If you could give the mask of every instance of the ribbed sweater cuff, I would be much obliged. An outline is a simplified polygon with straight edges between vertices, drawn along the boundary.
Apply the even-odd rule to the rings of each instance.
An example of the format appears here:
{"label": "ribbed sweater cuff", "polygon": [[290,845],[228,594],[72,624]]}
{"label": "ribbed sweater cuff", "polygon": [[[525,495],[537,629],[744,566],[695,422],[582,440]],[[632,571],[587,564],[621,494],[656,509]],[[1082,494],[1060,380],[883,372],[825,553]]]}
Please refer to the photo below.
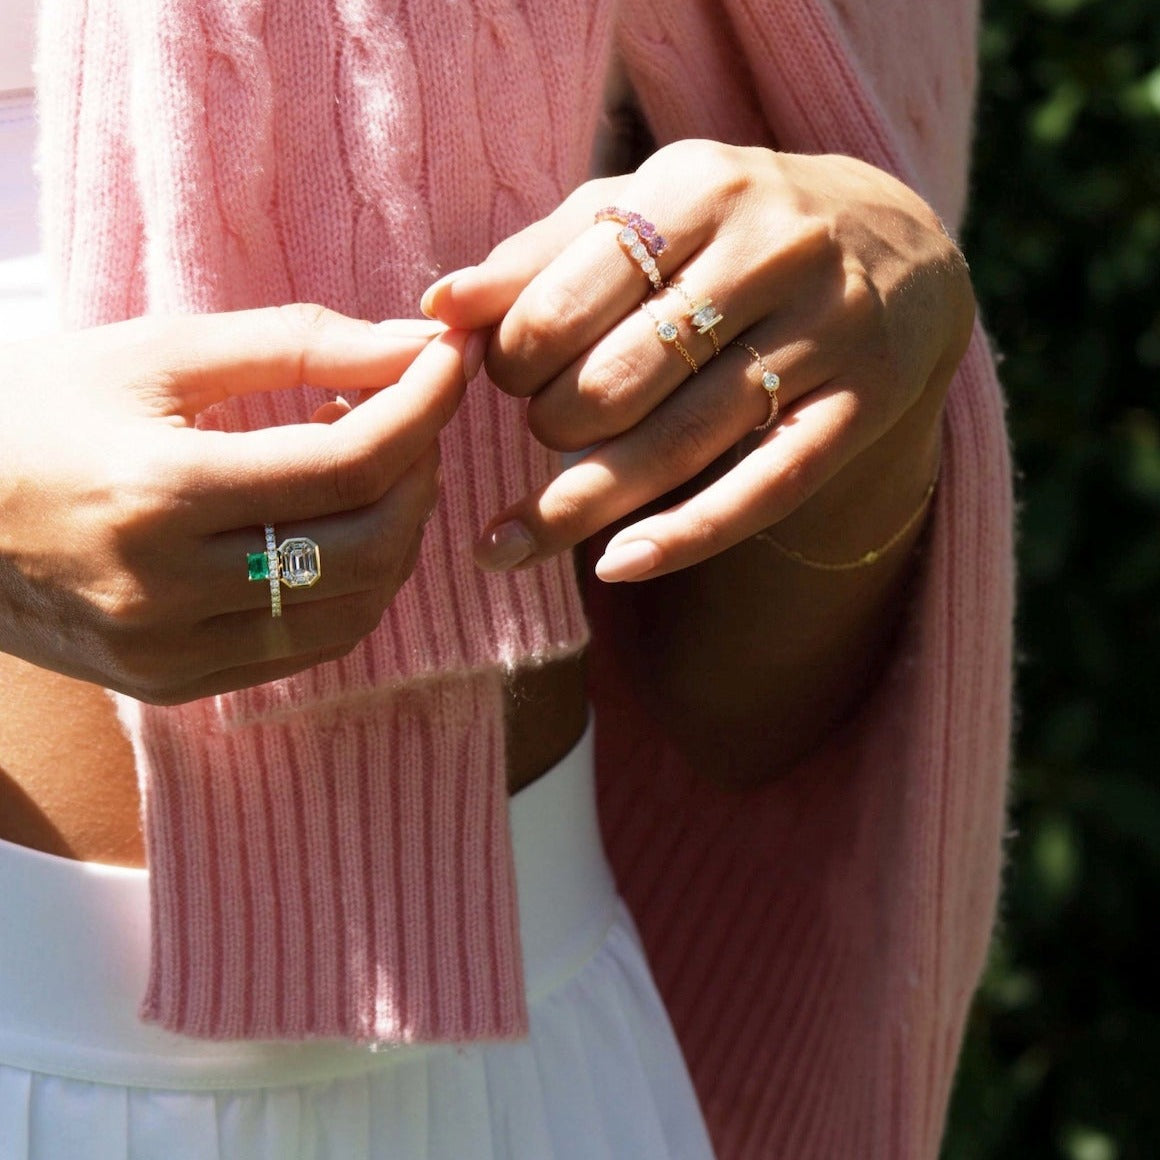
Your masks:
{"label": "ribbed sweater cuff", "polygon": [[139,718],[134,732],[143,777],[152,891],[152,967],[141,1015],[170,1029],[202,1037],[271,1039],[340,1036],[368,1042],[457,1041],[518,1037],[526,1032],[526,1013],[505,788],[501,675],[496,673],[399,689],[361,713],[320,713],[224,730],[211,700],[174,712],[133,704],[124,711]]}

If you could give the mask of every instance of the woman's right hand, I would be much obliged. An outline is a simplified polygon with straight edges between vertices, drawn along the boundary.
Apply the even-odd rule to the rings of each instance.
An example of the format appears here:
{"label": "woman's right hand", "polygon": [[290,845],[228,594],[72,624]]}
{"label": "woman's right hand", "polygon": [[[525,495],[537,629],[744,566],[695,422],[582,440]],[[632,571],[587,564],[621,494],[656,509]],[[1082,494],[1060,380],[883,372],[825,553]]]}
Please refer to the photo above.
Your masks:
{"label": "woman's right hand", "polygon": [[[142,319],[0,348],[0,652],[158,704],[176,703],[274,680],[349,652],[375,625],[416,564],[424,525],[438,500],[438,433],[452,416],[482,357],[482,344],[423,322],[372,325],[313,306],[295,305],[229,314]],[[233,434],[195,428],[196,414],[232,395],[297,387],[302,383],[342,391],[382,388],[355,409],[327,403],[310,422]],[[269,584],[248,581],[247,553],[264,551],[263,524],[275,525],[278,539],[304,535],[320,546],[322,579],[311,588],[283,588],[284,616],[271,617]]]}

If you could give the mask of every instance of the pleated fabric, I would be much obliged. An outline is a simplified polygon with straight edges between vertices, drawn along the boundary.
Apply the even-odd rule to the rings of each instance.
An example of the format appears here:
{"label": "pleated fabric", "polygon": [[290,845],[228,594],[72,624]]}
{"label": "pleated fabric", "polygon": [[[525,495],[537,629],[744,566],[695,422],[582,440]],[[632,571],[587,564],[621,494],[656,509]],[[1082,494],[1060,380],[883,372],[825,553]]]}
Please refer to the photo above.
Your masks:
{"label": "pleated fabric", "polygon": [[149,898],[146,872],[73,862],[0,842],[0,1160],[652,1160],[711,1160],[713,1153],[684,1060],[648,967],[635,925],[618,894],[601,846],[595,799],[592,727],[551,771],[511,799],[508,813],[520,906],[520,931],[531,1033],[525,1040],[368,1047],[326,1037],[303,1043],[202,1041],[172,1034],[136,1018],[149,952]]}
{"label": "pleated fabric", "polygon": [[0,1157],[9,1160],[710,1160],[712,1153],[685,1068],[626,910],[621,906],[602,946],[570,980],[531,1003],[531,1037],[522,1043],[404,1048],[378,1053],[365,1073],[316,1083],[246,1090],[179,1091],[93,1082],[0,1065]]}

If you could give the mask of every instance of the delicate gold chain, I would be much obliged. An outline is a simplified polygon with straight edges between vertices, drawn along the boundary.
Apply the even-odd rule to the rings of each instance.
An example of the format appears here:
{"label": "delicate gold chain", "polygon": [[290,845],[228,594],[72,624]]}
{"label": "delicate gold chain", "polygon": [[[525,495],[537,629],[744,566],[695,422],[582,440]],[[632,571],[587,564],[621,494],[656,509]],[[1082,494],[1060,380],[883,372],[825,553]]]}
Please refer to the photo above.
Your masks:
{"label": "delicate gold chain", "polygon": [[769,404],[768,414],[764,422],[753,429],[758,432],[763,432],[771,427],[777,419],[779,412],[778,390],[780,385],[780,376],[770,370],[763,357],[755,348],[740,339],[733,339],[730,344],[749,353],[757,363],[762,373],[761,387],[767,392]]}
{"label": "delicate gold chain", "polygon": [[694,374],[698,373],[699,365],[680,340],[676,324],[660,318],[652,311],[647,302],[640,304],[640,309],[652,319],[657,336],[663,344],[672,346],[689,366]]}
{"label": "delicate gold chain", "polygon": [[758,533],[755,538],[773,547],[785,557],[801,565],[818,570],[836,572],[853,570],[872,565],[892,550],[914,526],[926,509],[937,485],[937,475],[928,485],[920,503],[903,525],[882,545],[865,553],[853,561],[833,563],[810,558],[780,543],[768,532]]}

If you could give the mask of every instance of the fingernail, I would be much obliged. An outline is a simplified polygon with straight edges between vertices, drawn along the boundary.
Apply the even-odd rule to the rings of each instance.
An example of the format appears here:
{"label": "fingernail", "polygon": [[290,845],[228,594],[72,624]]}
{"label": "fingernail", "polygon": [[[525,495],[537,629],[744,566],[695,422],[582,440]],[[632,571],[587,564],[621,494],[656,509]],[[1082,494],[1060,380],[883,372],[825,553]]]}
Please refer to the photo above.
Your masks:
{"label": "fingernail", "polygon": [[476,268],[473,266],[469,266],[445,274],[427,288],[422,295],[420,306],[422,313],[429,317],[434,317],[434,310],[435,298],[439,291],[453,282],[467,271]]}
{"label": "fingernail", "polygon": [[443,323],[430,319],[386,319],[375,324],[375,328],[378,332],[405,338],[419,338],[430,339],[440,334],[447,329]]}
{"label": "fingernail", "polygon": [[660,551],[656,544],[649,540],[635,540],[608,548],[595,567],[596,576],[603,581],[611,583],[635,579],[654,569],[660,562]]}
{"label": "fingernail", "polygon": [[509,521],[492,530],[476,544],[474,552],[475,563],[481,568],[490,571],[502,571],[514,567],[532,555],[536,546],[528,530],[518,521]]}
{"label": "fingernail", "polygon": [[463,368],[466,381],[471,382],[478,373],[482,365],[490,335],[489,331],[482,330],[473,331],[465,344],[463,356]]}

